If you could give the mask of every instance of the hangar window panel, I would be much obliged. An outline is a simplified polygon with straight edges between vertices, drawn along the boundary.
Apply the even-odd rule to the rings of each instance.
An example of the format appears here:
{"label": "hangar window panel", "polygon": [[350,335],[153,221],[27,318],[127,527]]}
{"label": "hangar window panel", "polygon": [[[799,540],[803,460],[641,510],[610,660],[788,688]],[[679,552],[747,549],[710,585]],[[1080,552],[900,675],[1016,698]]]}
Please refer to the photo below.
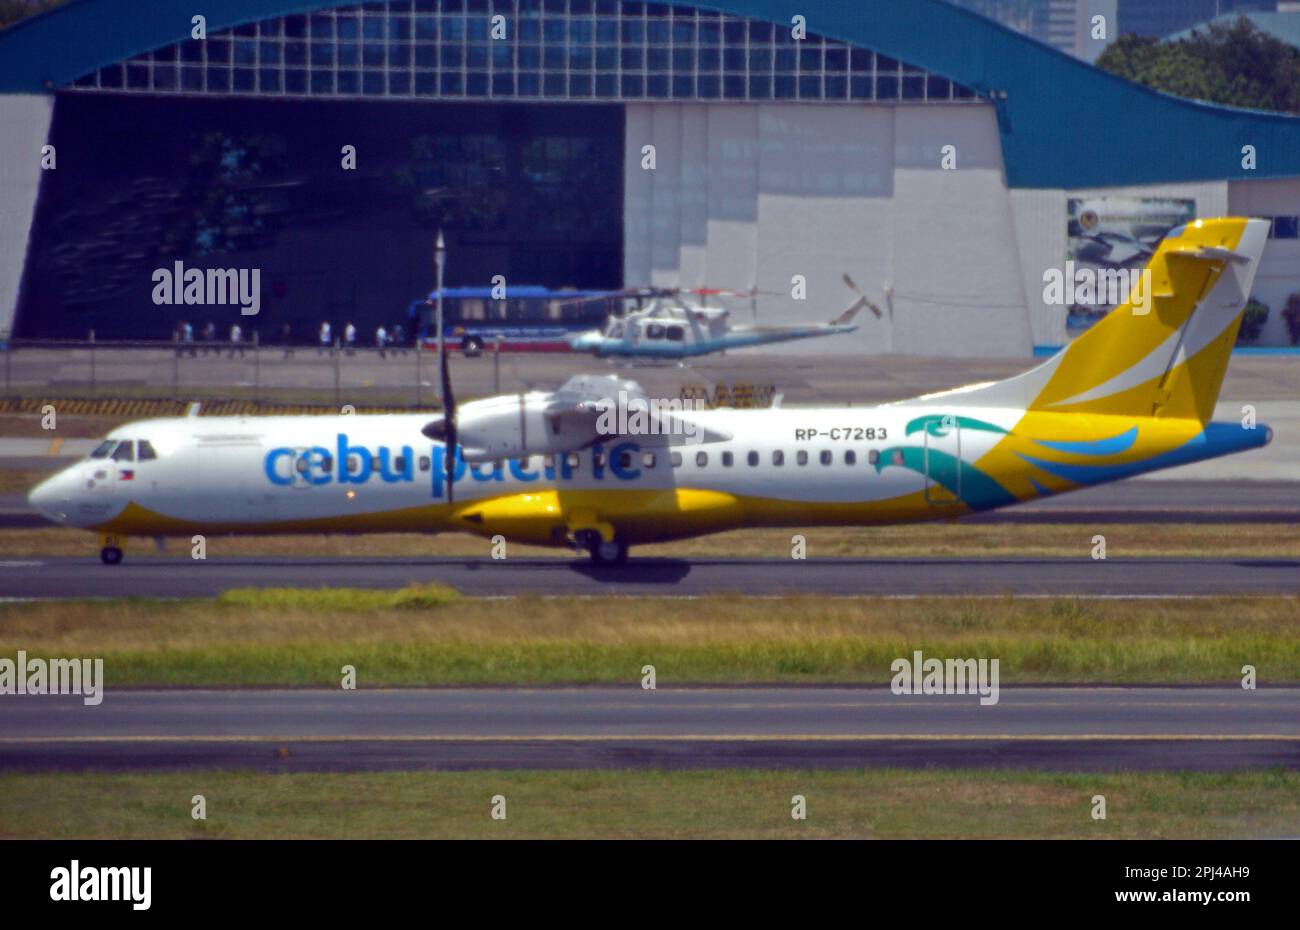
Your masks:
{"label": "hangar window panel", "polygon": [[[113,92],[356,97],[587,100],[797,100],[838,102],[979,100],[973,90],[893,58],[813,34],[795,41],[786,23],[749,20],[712,10],[614,0],[390,0],[246,23],[212,34],[205,43],[186,39],[78,78],[69,88]],[[506,16],[506,39],[491,38],[491,14]]]}

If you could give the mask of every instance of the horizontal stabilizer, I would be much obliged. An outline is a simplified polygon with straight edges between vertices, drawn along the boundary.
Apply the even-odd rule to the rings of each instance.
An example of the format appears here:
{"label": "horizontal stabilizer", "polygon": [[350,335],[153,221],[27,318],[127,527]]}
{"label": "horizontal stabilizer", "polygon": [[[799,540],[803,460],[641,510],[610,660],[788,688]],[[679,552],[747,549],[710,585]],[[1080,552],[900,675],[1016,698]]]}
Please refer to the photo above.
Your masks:
{"label": "horizontal stabilizer", "polygon": [[1239,252],[1222,247],[1210,246],[1179,246],[1167,250],[1166,254],[1170,257],[1186,258],[1196,260],[1210,262],[1219,262],[1241,264],[1251,262],[1250,257]]}

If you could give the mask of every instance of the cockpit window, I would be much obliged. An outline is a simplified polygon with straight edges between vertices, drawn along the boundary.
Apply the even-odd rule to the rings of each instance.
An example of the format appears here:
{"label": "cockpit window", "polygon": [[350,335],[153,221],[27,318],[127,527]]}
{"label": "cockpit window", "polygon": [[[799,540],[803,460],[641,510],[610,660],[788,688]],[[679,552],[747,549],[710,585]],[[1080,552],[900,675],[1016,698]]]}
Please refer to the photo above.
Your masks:
{"label": "cockpit window", "polygon": [[131,441],[122,441],[114,451],[112,457],[113,461],[124,461],[129,462],[134,461],[134,443]]}
{"label": "cockpit window", "polygon": [[112,450],[117,444],[117,440],[105,440],[91,452],[91,458],[98,459],[108,457]]}
{"label": "cockpit window", "polygon": [[149,440],[139,440],[137,454],[140,461],[152,460],[157,458],[157,454]]}

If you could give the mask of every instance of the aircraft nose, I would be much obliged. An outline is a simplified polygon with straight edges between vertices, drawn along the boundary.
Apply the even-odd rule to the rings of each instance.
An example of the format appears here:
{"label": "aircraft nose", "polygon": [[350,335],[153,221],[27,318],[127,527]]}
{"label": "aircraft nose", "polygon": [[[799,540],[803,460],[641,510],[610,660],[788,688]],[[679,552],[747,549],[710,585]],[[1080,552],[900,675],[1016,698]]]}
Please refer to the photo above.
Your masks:
{"label": "aircraft nose", "polygon": [[60,473],[44,481],[31,490],[28,496],[28,504],[54,522],[66,522],[71,505],[71,500],[69,480],[65,473]]}

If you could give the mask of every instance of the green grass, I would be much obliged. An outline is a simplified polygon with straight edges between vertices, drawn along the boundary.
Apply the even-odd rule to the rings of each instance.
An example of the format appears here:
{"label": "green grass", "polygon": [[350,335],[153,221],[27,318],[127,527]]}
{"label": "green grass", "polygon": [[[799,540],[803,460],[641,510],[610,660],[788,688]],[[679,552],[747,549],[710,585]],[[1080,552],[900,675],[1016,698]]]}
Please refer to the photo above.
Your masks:
{"label": "green grass", "polygon": [[[854,837],[861,838],[1222,838],[1292,836],[1300,831],[1300,772],[1055,774],[1024,772],[871,769],[864,771],[520,771],[269,774],[242,772],[31,774],[0,774],[0,836],[54,838],[548,838],[740,838]],[[191,798],[197,793],[206,797],[208,820],[191,819]],[[493,795],[506,796],[506,820],[489,817]],[[806,797],[807,820],[791,819],[791,797]],[[1107,819],[1092,820],[1092,796],[1106,796]]]}
{"label": "green grass", "polygon": [[454,602],[459,596],[453,589],[443,586],[429,585],[390,590],[335,588],[306,589],[302,588],[243,588],[227,590],[215,599],[218,606],[270,611],[304,610],[309,611],[335,611],[348,613],[384,610],[429,610]]}
{"label": "green grass", "polygon": [[0,604],[0,655],[102,656],[110,686],[181,685],[337,685],[340,667],[353,664],[366,687],[495,683],[623,683],[639,679],[641,666],[655,664],[660,682],[803,682],[888,683],[890,662],[917,649],[931,655],[999,658],[1003,683],[1238,682],[1244,665],[1254,665],[1263,684],[1300,681],[1299,598],[1212,598],[1192,600],[846,599],[709,597],[691,600],[645,597],[472,599],[432,586],[391,591],[303,590],[233,591],[216,600],[158,601],[148,599]]}

